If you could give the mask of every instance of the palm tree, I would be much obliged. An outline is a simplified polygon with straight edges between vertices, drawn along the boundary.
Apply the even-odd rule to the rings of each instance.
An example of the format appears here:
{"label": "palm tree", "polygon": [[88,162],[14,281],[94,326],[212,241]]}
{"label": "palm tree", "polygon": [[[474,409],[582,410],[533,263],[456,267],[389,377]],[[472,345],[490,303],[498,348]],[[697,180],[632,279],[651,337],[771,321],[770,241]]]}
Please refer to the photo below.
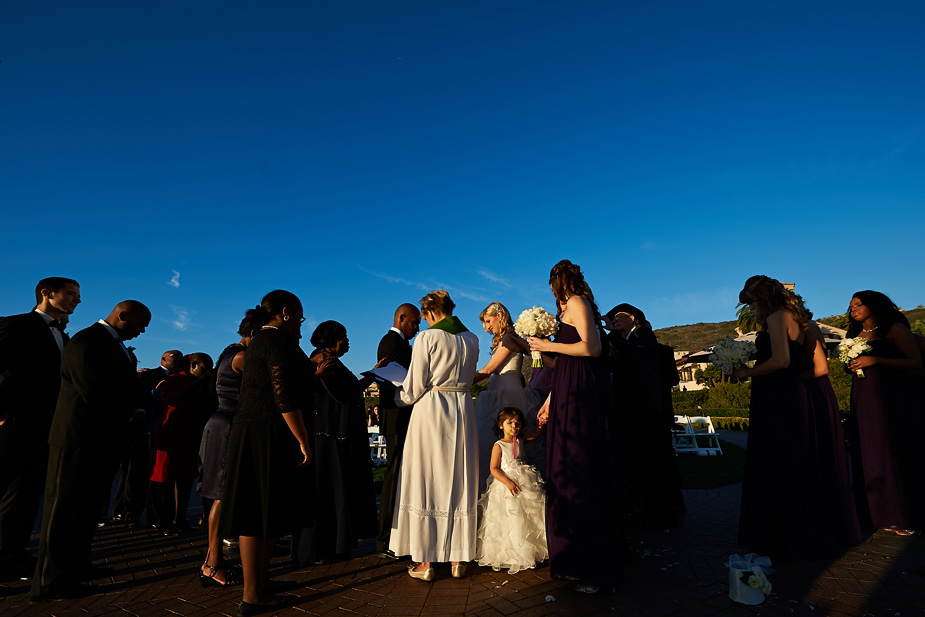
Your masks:
{"label": "palm tree", "polygon": [[754,311],[747,305],[740,305],[736,312],[737,316],[737,326],[739,331],[743,334],[757,330],[759,325]]}

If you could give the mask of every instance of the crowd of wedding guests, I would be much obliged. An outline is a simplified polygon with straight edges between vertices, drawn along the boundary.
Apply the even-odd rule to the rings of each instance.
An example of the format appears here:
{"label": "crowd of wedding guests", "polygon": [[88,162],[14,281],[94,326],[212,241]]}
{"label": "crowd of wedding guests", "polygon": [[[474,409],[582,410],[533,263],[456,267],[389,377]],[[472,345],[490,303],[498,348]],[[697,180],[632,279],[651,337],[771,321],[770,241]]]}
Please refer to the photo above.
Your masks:
{"label": "crowd of wedding guests", "polygon": [[[38,282],[34,310],[0,320],[0,572],[3,578],[32,578],[32,600],[69,598],[93,592],[86,583],[106,570],[90,562],[93,533],[108,512],[111,486],[119,478],[112,520],[132,528],[149,524],[168,537],[190,530],[187,511],[194,483],[202,499],[208,547],[199,575],[203,585],[242,587],[239,615],[255,615],[283,605],[268,569],[278,538],[290,535],[294,568],[341,559],[363,538],[373,538],[382,559],[411,558],[408,576],[430,582],[445,562],[456,579],[465,576],[469,562],[517,572],[548,560],[551,575],[573,581],[579,593],[615,588],[631,555],[624,533],[637,526],[671,527],[685,510],[671,434],[674,419],[670,396],[679,379],[672,350],[658,342],[642,309],[622,302],[603,314],[579,267],[564,259],[549,272],[559,332],[552,339],[517,335],[511,313],[501,302],[491,302],[477,318],[493,338],[487,361],[479,368],[479,340],[454,313],[456,305],[445,290],[430,292],[416,304],[401,304],[379,345],[373,370],[395,363],[407,371],[401,382],[380,381],[380,404],[367,410],[362,396],[373,374],[358,378],[340,361],[351,345],[344,324],[325,320],[310,335],[310,354],[300,344],[304,319],[300,298],[285,290],[272,291],[242,317],[237,340],[216,356],[167,350],[157,368],[140,370],[127,341],[144,332],[152,313],[138,300],[121,301],[107,317],[69,338],[64,329],[81,300],[78,282],[56,276]],[[847,436],[830,382],[824,338],[801,298],[767,276],[748,278],[739,299],[754,311],[761,326],[755,367],[735,369],[734,377],[752,380],[751,418],[738,539],[742,547],[771,555],[816,556],[857,541],[877,527],[908,535],[923,527],[925,479],[914,451],[923,404],[922,338],[913,336],[901,311],[883,294],[866,290],[851,297],[849,336],[867,339],[871,350],[845,366],[854,375]],[[377,513],[367,426],[379,426],[388,450]],[[27,548],[45,487],[38,560],[32,560]],[[240,570],[224,560],[223,541],[238,541]],[[532,355],[537,361],[525,382],[524,360]],[[470,387],[487,379],[474,405]]]}

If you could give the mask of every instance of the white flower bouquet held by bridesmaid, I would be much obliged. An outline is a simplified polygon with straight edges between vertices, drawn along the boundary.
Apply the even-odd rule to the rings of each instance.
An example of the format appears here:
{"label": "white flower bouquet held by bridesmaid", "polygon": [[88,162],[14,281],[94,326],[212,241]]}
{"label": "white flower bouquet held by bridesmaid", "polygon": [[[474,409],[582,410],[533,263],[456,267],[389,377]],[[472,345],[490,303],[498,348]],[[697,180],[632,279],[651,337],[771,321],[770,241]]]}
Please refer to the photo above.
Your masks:
{"label": "white flower bouquet held by bridesmaid", "polygon": [[756,345],[752,342],[748,341],[740,341],[734,340],[731,336],[727,336],[715,346],[709,358],[713,365],[721,369],[724,374],[729,375],[737,368],[744,367],[749,360],[757,351]]}
{"label": "white flower bouquet held by bridesmaid", "polygon": [[[554,316],[541,307],[534,306],[532,309],[528,309],[523,311],[515,322],[514,327],[516,334],[524,338],[529,336],[546,338],[550,338],[558,332],[558,324]],[[531,351],[532,366],[536,368],[543,366],[542,356],[540,351]]]}
{"label": "white flower bouquet held by bridesmaid", "polygon": [[[838,346],[839,360],[847,365],[854,359],[871,351],[871,347],[866,339],[861,337],[854,338],[845,338]],[[855,372],[859,378],[865,378],[863,369],[859,369]]]}

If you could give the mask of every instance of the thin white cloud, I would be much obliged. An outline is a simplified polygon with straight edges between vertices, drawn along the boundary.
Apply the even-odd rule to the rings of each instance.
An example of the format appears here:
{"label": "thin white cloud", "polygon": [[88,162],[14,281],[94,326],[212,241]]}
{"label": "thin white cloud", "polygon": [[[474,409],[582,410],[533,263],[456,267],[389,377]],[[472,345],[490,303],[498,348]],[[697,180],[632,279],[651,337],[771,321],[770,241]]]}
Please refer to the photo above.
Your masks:
{"label": "thin white cloud", "polygon": [[360,266],[360,270],[376,277],[393,283],[397,283],[421,289],[429,292],[432,288],[426,284],[420,282],[410,281],[409,280],[369,270]]}
{"label": "thin white cloud", "polygon": [[167,284],[177,289],[180,285],[179,279],[181,274],[176,270],[172,270],[173,275],[171,279],[169,280]]}
{"label": "thin white cloud", "polygon": [[482,268],[478,270],[477,269],[477,273],[490,281],[501,285],[508,288],[511,287],[510,283],[502,277],[486,269]]}
{"label": "thin white cloud", "polygon": [[657,247],[656,243],[652,241],[647,241],[641,245],[642,250],[643,249],[656,249]]}
{"label": "thin white cloud", "polygon": [[393,283],[397,283],[416,288],[428,292],[439,289],[444,289],[448,291],[451,296],[457,296],[479,302],[487,302],[488,298],[476,291],[472,291],[458,287],[438,282],[431,280],[427,282],[413,281],[383,273],[373,271],[360,266],[360,270],[379,278]]}
{"label": "thin white cloud", "polygon": [[171,307],[175,314],[175,319],[168,322],[176,329],[182,331],[186,331],[193,325],[190,316],[190,311],[182,307],[172,306]]}

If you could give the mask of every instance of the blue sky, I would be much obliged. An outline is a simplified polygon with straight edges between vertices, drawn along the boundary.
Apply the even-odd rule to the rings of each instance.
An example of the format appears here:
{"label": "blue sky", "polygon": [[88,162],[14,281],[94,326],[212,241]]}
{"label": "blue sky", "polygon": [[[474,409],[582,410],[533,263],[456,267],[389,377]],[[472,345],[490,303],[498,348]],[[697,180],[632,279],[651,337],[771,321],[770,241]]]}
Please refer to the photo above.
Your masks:
{"label": "blue sky", "polygon": [[439,287],[452,292],[460,318],[477,332],[479,310],[496,299],[516,313],[535,304],[553,309],[547,272],[562,257],[581,264],[603,310],[626,300],[644,309],[655,327],[735,318],[736,294],[745,278],[758,272],[793,282],[817,316],[843,312],[854,290],[876,288],[907,309],[925,301],[919,265],[925,222],[925,5],[920,2],[583,1],[565,2],[214,1],[159,2],[7,2],[0,5],[0,197],[5,221],[0,253],[0,315],[29,310],[36,280],[54,274],[79,279],[84,301],[72,318],[71,333],[106,315],[118,300],[135,297],[152,307],[152,326],[135,343],[142,366],[155,366],[163,349],[217,353],[235,336],[242,313],[273,288],[291,289],[306,305],[305,348],[314,323],[333,318],[345,324],[353,345],[344,360],[355,372],[369,368],[395,306]]}

